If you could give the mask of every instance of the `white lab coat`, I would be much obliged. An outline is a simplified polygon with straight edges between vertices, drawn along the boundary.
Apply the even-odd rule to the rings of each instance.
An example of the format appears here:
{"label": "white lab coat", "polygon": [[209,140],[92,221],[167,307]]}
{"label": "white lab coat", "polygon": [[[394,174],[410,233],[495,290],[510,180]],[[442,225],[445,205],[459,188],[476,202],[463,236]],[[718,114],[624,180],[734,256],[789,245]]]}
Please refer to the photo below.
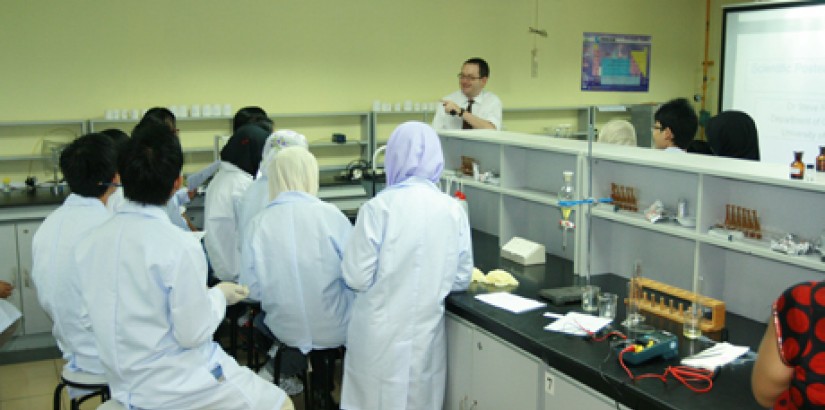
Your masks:
{"label": "white lab coat", "polygon": [[263,174],[253,181],[243,194],[240,203],[238,229],[238,238],[242,240],[247,237],[248,228],[249,224],[256,215],[270,203],[268,184],[268,178]]}
{"label": "white lab coat", "polygon": [[451,290],[465,290],[469,284],[473,265],[470,232],[466,215],[457,201],[444,194],[430,181],[419,177],[410,177],[403,182],[386,188],[362,207],[344,254],[343,271],[345,282],[357,292],[353,306],[348,334],[341,407],[348,410],[387,409],[437,409],[442,407],[446,378],[446,349],[444,327],[444,299]]}
{"label": "white lab coat", "polygon": [[192,232],[188,224],[182,214],[184,210],[183,206],[189,202],[188,192],[185,188],[181,188],[168,200],[165,208],[171,222],[175,225],[187,232]]}
{"label": "white lab coat", "polygon": [[221,162],[220,169],[213,178],[208,187],[205,200],[205,245],[215,276],[222,280],[229,281],[236,281],[238,276],[240,260],[240,247],[238,235],[238,215],[243,194],[253,181],[252,176],[229,162]]}
{"label": "white lab coat", "polygon": [[111,213],[98,198],[83,197],[77,194],[71,194],[58,209],[51,213],[43,222],[33,237],[32,248],[33,259],[32,278],[36,286],[39,302],[53,321],[52,332],[67,364],[66,369],[103,375],[103,368],[99,358],[98,351],[89,321],[88,311],[82,297],[84,290],[80,283],[80,275],[74,263],[74,253],[77,242],[88,235],[111,217]]}
{"label": "white lab coat", "polygon": [[123,190],[122,186],[118,186],[109,196],[106,203],[106,207],[112,214],[116,212],[119,208],[125,201]]}
{"label": "white lab coat", "polygon": [[[271,410],[280,409],[286,397],[282,390],[258,377],[247,368],[240,366],[212,340],[213,333],[225,315],[226,301],[219,288],[206,288],[207,272],[206,260],[199,242],[191,235],[172,225],[162,207],[142,205],[128,201],[116,215],[77,244],[76,262],[80,270],[85,303],[99,307],[90,311],[90,318],[113,397],[122,403],[142,409],[172,409]],[[223,381],[212,375],[219,367],[222,371]]]}
{"label": "white lab coat", "polygon": [[353,293],[346,286],[341,275],[341,262],[344,246],[352,228],[351,224],[338,208],[304,192],[289,191],[282,193],[252,220],[242,254],[241,283],[249,285],[251,298],[260,300],[266,314],[265,323],[279,340],[306,353],[314,348],[332,348],[344,345]]}

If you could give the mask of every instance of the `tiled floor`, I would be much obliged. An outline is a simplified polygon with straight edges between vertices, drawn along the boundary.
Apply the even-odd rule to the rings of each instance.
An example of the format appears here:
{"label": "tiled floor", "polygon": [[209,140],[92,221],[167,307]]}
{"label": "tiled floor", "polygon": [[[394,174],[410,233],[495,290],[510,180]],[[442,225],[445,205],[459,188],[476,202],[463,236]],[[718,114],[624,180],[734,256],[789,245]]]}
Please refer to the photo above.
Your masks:
{"label": "tiled floor", "polygon": [[[54,390],[58,382],[60,373],[65,361],[61,359],[20,363],[0,366],[0,410],[50,410],[53,406],[52,398]],[[99,406],[100,402],[99,398],[95,397],[83,403],[80,409],[87,410],[94,410]],[[303,393],[292,397],[296,410],[304,410]],[[341,378],[340,369],[341,363],[339,362],[336,384],[336,390],[333,395],[337,401],[339,399]],[[67,394],[64,390],[62,409],[69,409]]]}
{"label": "tiled floor", "polygon": [[[22,363],[0,366],[0,410],[47,410],[52,409],[53,405],[52,399],[54,390],[58,382],[60,373],[64,363],[61,359]],[[95,410],[100,403],[99,398],[93,398],[82,404],[81,408],[85,410]],[[68,398],[64,391],[63,408],[68,409]]]}

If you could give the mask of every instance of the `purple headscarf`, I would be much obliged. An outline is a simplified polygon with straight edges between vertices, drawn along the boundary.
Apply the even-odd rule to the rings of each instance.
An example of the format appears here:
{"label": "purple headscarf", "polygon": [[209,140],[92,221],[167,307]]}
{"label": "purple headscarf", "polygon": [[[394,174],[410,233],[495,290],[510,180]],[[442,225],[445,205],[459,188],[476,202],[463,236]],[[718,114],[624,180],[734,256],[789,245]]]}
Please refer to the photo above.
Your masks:
{"label": "purple headscarf", "polygon": [[427,179],[434,183],[438,182],[443,168],[444,162],[440,139],[432,127],[421,122],[411,121],[402,124],[393,131],[388,142],[385,157],[385,166],[388,187],[402,182],[411,176],[415,176]]}

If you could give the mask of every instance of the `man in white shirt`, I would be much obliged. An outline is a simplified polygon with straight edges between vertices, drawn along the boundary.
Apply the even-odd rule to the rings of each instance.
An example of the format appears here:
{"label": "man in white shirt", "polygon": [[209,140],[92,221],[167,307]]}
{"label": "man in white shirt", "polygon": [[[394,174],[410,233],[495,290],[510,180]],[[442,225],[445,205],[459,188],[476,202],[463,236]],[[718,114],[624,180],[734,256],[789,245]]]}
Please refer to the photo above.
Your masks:
{"label": "man in white shirt", "polygon": [[[107,201],[119,181],[116,170],[116,152],[114,142],[104,134],[89,134],[76,139],[62,151],[59,162],[62,173],[72,192],[60,207],[49,215],[36,232],[33,239],[33,264],[32,275],[40,303],[53,321],[53,333],[66,362],[65,368],[70,371],[103,374],[104,369],[100,361],[93,333],[89,326],[89,313],[83,301],[80,274],[73,262],[76,243],[110,218],[111,214],[106,207]],[[74,391],[70,391],[73,397],[77,396]]]}
{"label": "man in white shirt", "polygon": [[460,90],[445,97],[441,100],[442,104],[436,111],[432,126],[436,131],[444,129],[491,129],[500,130],[502,121],[502,102],[494,93],[484,90],[489,77],[489,66],[486,61],[480,58],[472,58],[465,61],[458,76],[459,80]]}

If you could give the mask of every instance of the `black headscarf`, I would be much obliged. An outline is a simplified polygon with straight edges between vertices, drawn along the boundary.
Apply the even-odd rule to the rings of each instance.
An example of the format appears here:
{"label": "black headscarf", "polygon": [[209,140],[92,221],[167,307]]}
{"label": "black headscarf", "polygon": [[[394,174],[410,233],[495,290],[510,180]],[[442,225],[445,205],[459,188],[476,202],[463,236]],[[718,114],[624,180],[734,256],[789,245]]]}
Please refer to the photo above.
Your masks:
{"label": "black headscarf", "polygon": [[262,153],[265,142],[270,133],[257,125],[251,124],[239,128],[230,138],[224,147],[221,151],[221,160],[231,163],[254,177],[257,175],[258,170],[262,157]]}
{"label": "black headscarf", "polygon": [[753,120],[748,114],[738,111],[724,111],[709,120],[706,129],[707,140],[714,154],[718,156],[754,160],[760,160],[758,136],[756,126]]}

